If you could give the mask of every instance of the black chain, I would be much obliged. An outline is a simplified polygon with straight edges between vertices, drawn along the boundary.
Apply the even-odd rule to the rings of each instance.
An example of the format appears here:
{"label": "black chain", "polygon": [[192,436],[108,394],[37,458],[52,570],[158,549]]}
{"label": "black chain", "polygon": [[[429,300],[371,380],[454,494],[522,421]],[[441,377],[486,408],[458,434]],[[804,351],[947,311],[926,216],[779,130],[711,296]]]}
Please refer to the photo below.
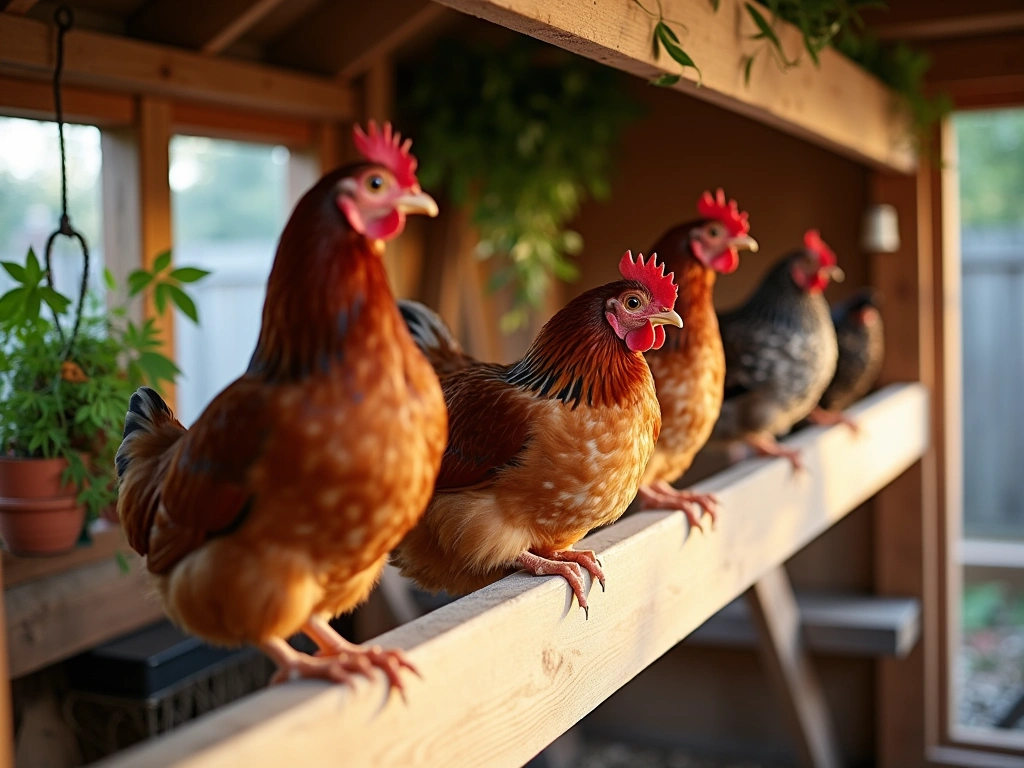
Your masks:
{"label": "black chain", "polygon": [[58,29],[55,66],[53,80],[55,114],[58,127],[61,168],[61,217],[58,229],[51,234],[47,242],[45,254],[46,279],[49,287],[53,289],[52,268],[52,250],[56,238],[61,235],[77,240],[82,250],[83,258],[83,270],[79,296],[74,325],[70,338],[66,340],[56,311],[53,311],[55,327],[61,340],[65,345],[64,358],[69,359],[79,331],[88,282],[89,264],[89,250],[84,236],[72,227],[68,212],[66,156],[62,99],[61,78],[64,62],[64,39],[74,22],[73,12],[66,6],[59,6],[55,12],[54,19]]}

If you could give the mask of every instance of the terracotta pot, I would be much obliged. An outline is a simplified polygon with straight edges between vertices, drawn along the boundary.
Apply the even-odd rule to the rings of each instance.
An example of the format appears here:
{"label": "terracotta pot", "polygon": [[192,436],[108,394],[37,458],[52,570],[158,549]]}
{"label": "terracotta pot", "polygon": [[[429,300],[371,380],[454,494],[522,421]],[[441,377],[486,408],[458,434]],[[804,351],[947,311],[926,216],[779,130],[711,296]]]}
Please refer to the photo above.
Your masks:
{"label": "terracotta pot", "polygon": [[64,459],[24,459],[0,458],[0,536],[9,550],[17,554],[56,554],[72,549],[79,539],[84,523],[86,508],[76,502],[78,490],[72,485],[61,484],[61,477],[68,465]]}

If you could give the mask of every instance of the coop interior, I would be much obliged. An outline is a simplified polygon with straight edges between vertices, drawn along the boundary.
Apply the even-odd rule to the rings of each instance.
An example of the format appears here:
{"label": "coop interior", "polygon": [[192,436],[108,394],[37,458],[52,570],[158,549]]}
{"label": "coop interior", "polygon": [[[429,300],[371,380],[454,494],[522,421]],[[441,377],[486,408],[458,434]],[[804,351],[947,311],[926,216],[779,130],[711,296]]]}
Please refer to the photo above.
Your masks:
{"label": "coop interior", "polygon": [[[774,57],[743,2],[606,0],[548,5],[538,0],[74,0],[62,80],[71,215],[91,246],[87,275],[74,241],[57,241],[53,262],[54,285],[73,297],[83,279],[102,304],[139,269],[159,271],[159,253],[210,273],[188,289],[197,323],[171,298],[126,300],[127,318],[150,319],[182,375],[164,388],[186,427],[250,363],[278,237],[299,197],[325,172],[353,159],[352,124],[390,121],[410,138],[441,215],[413,219],[383,254],[394,293],[437,309],[469,355],[488,361],[514,363],[557,310],[585,291],[615,280],[623,252],[646,253],[673,225],[693,219],[702,193],[722,188],[748,215],[758,252],[742,252],[739,270],[717,277],[713,302],[720,313],[741,305],[808,229],[821,230],[846,275],[824,292],[831,305],[869,286],[881,292],[887,356],[874,392],[855,409],[866,425],[860,442],[841,425],[798,430],[820,474],[789,501],[786,461],[738,457],[718,445],[701,452],[679,487],[707,482],[727,500],[718,528],[663,530],[685,538],[671,577],[640,571],[625,582],[651,590],[649,601],[630,594],[606,620],[599,594],[588,616],[543,647],[569,667],[537,677],[480,645],[452,639],[456,624],[482,621],[496,635],[530,630],[490,616],[501,604],[471,602],[449,625],[414,624],[453,600],[421,592],[390,568],[366,604],[333,625],[352,641],[416,638],[428,660],[406,703],[393,695],[379,715],[380,679],[337,701],[318,688],[266,687],[274,666],[257,650],[216,648],[172,626],[108,504],[69,552],[42,558],[2,553],[7,668],[11,684],[9,765],[223,765],[233,750],[269,765],[303,738],[298,708],[319,718],[304,752],[314,765],[349,748],[331,737],[366,735],[369,746],[353,747],[352,765],[470,764],[581,767],[1018,765],[1024,754],[1024,528],[1016,387],[1024,358],[1019,339],[1024,213],[1024,12],[1014,0],[891,3],[890,10],[863,9],[867,29],[887,44],[903,43],[932,57],[919,92],[948,101],[945,111],[918,135],[893,90],[831,49],[788,69]],[[23,265],[29,245],[39,254],[60,216],[60,160],[52,92],[57,2],[0,1],[0,257]],[[501,251],[500,213],[480,203],[478,180],[453,184],[459,159],[509,185],[523,163],[549,164],[520,202],[554,218],[554,228],[521,219],[506,225],[543,241],[522,259]],[[653,54],[649,37],[660,17],[674,26],[701,72]],[[511,669],[475,683],[426,641],[482,658],[466,669]],[[716,547],[735,515],[764,527],[739,550]],[[517,129],[519,150],[555,136],[576,150],[524,160],[506,140]],[[679,588],[694,611],[686,620],[666,617],[658,590]],[[599,540],[626,550],[642,526],[628,515]],[[457,142],[476,127],[504,145],[460,151]],[[472,728],[437,713],[455,699]],[[404,734],[427,730],[438,733],[419,751]],[[800,51],[798,30],[780,21],[790,52]],[[447,694],[417,701],[417,688],[438,684]],[[684,76],[668,88],[650,82],[665,72]],[[742,68],[748,51],[758,53],[748,83]],[[504,596],[512,603],[528,590],[517,581]],[[547,189],[568,182],[570,202]],[[624,640],[635,624],[645,643]]]}

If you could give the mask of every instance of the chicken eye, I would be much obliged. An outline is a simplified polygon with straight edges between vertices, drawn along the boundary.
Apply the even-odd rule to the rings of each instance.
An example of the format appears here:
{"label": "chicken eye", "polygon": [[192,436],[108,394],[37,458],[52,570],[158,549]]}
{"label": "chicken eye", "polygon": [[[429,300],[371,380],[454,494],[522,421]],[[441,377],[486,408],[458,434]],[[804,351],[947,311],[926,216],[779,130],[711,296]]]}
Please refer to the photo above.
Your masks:
{"label": "chicken eye", "polygon": [[624,302],[627,309],[634,310],[639,309],[641,305],[641,300],[637,296],[633,295],[627,298]]}
{"label": "chicken eye", "polygon": [[712,238],[716,238],[720,237],[723,233],[721,226],[716,224],[711,224],[708,229],[708,235]]}
{"label": "chicken eye", "polygon": [[384,187],[385,181],[381,175],[377,174],[373,174],[366,179],[365,185],[367,189],[373,192],[378,192]]}

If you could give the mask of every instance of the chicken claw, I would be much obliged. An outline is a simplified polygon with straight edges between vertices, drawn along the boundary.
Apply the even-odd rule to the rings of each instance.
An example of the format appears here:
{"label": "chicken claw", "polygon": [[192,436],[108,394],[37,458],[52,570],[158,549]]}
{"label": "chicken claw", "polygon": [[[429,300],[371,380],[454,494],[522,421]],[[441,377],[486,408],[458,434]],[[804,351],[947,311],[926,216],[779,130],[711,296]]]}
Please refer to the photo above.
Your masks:
{"label": "chicken claw", "polygon": [[712,494],[704,494],[683,490],[677,490],[664,480],[661,480],[640,488],[639,495],[642,507],[646,509],[667,509],[681,511],[686,517],[691,527],[704,531],[701,521],[701,516],[706,513],[711,518],[711,528],[714,529],[717,519],[719,500]]}
{"label": "chicken claw", "polygon": [[860,428],[857,422],[843,412],[829,411],[817,406],[807,417],[811,423],[821,426],[833,426],[839,424],[844,424],[856,435],[860,433]]}
{"label": "chicken claw", "polygon": [[559,575],[566,579],[586,617],[589,619],[589,609],[582,577],[582,569],[586,569],[601,585],[603,590],[605,585],[604,575],[593,551],[576,551],[571,549],[545,553],[543,556],[532,552],[523,552],[517,559],[516,564],[533,575]]}
{"label": "chicken claw", "polygon": [[805,469],[801,456],[800,450],[787,448],[778,443],[771,435],[751,435],[744,439],[761,456],[785,458],[791,463],[794,473]]}

